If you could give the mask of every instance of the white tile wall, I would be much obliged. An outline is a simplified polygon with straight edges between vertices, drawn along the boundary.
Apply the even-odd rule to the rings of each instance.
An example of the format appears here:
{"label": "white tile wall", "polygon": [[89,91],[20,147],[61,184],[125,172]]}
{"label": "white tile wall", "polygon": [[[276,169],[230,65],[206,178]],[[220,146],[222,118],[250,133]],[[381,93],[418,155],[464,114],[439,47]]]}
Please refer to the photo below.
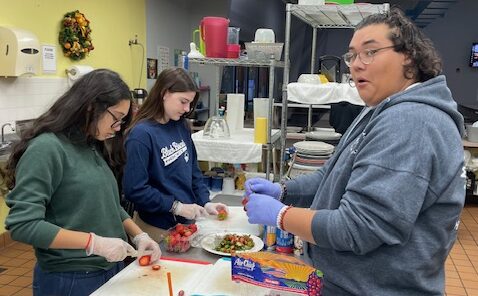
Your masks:
{"label": "white tile wall", "polygon": [[[69,87],[69,83],[66,78],[52,77],[26,77],[10,78],[0,77],[0,125],[9,122],[13,124],[15,120],[20,120],[36,118],[50,107],[52,103],[62,95]],[[6,135],[13,132],[7,128],[5,130]]]}

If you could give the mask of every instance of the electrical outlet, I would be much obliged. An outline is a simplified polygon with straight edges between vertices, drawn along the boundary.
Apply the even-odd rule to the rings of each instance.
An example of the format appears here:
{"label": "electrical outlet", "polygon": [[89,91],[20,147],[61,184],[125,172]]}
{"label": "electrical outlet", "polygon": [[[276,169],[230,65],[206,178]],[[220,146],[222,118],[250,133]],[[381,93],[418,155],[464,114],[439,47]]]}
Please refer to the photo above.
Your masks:
{"label": "electrical outlet", "polygon": [[138,36],[136,33],[134,39],[130,39],[129,42],[129,46],[136,44],[138,44]]}

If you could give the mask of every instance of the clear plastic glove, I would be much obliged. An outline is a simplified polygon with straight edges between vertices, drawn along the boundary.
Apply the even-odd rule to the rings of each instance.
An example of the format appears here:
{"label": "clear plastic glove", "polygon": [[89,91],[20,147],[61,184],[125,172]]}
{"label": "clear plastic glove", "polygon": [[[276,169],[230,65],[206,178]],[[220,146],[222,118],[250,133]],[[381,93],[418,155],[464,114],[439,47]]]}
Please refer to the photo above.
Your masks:
{"label": "clear plastic glove", "polygon": [[218,203],[209,202],[204,205],[204,208],[209,215],[217,215],[219,210],[224,209],[228,214],[229,212],[228,208],[225,204],[219,203]]}
{"label": "clear plastic glove", "polygon": [[143,254],[145,250],[152,250],[153,252],[151,255],[151,262],[153,262],[159,259],[161,255],[161,251],[159,246],[157,242],[156,242],[152,239],[150,237],[146,232],[142,232],[134,237],[132,240],[135,245],[136,245],[138,252],[138,258],[140,258]]}
{"label": "clear plastic glove", "polygon": [[91,240],[86,251],[88,256],[92,255],[96,255],[104,257],[108,262],[116,262],[124,260],[126,258],[127,254],[135,251],[134,247],[133,247],[125,241],[119,238],[104,237],[91,233]]}
{"label": "clear plastic glove", "polygon": [[274,183],[265,179],[261,178],[254,178],[247,180],[245,183],[245,188],[246,196],[249,196],[254,193],[262,194],[271,196],[276,199],[279,199],[280,195],[281,195],[282,189],[279,183]]}
{"label": "clear plastic glove", "polygon": [[272,226],[277,226],[277,217],[281,209],[287,206],[272,197],[268,195],[258,194],[253,193],[249,196],[249,200],[246,206],[248,219],[249,223],[254,224],[260,224]]}
{"label": "clear plastic glove", "polygon": [[194,220],[202,216],[206,216],[207,214],[206,210],[202,207],[196,204],[184,204],[179,202],[174,212],[175,215],[181,216],[185,218],[190,220]]}

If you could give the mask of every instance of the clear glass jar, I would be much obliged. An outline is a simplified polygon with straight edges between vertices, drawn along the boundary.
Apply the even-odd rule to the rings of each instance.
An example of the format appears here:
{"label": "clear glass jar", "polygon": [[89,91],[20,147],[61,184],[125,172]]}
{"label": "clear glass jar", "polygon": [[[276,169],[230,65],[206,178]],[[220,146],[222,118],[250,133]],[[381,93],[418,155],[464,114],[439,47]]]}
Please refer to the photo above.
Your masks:
{"label": "clear glass jar", "polygon": [[224,109],[218,109],[218,115],[210,117],[207,121],[203,132],[203,136],[206,137],[213,139],[225,139],[230,138],[230,133],[228,125],[224,117]]}

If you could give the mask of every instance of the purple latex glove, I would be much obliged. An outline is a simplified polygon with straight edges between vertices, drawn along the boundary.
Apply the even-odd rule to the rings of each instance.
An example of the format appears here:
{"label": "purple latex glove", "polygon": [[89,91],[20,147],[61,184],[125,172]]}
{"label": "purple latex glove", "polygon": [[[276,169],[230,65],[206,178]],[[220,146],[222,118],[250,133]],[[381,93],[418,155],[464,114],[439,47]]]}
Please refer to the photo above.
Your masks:
{"label": "purple latex glove", "polygon": [[282,189],[279,183],[274,183],[262,178],[253,178],[251,179],[250,179],[245,182],[245,186],[246,196],[249,196],[254,193],[262,194],[271,196],[276,199],[279,199]]}
{"label": "purple latex glove", "polygon": [[263,224],[271,226],[277,226],[277,217],[281,209],[287,206],[272,197],[268,195],[258,194],[254,193],[249,196],[249,200],[246,206],[248,218],[249,223],[254,224]]}

